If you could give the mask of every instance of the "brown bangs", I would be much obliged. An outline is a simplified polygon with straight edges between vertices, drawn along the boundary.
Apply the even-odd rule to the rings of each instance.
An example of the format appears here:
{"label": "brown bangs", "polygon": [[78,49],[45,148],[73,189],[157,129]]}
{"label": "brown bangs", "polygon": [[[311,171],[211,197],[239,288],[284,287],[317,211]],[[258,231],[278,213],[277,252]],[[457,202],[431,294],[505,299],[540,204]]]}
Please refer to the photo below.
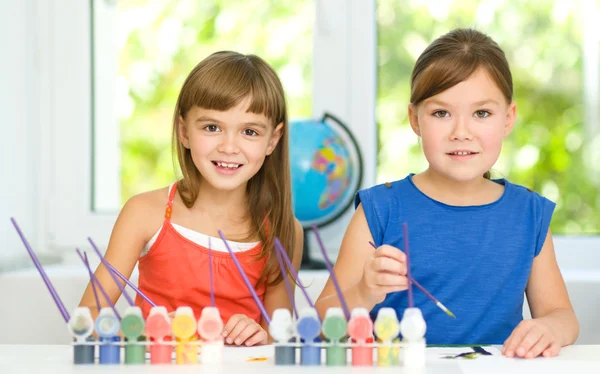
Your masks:
{"label": "brown bangs", "polygon": [[472,56],[466,55],[437,61],[432,63],[420,74],[413,76],[411,98],[410,100],[412,104],[416,105],[423,101],[444,91],[467,79],[470,75],[476,71],[479,66],[479,62]]}
{"label": "brown bangs", "polygon": [[240,55],[232,59],[230,54],[222,53],[216,53],[200,68],[195,69],[186,81],[182,90],[188,94],[181,96],[180,113],[183,117],[194,106],[212,110],[225,111],[234,107],[246,98],[250,98],[249,112],[263,115],[273,121],[273,126],[283,121],[285,114],[285,103],[272,93],[282,89],[277,77],[271,77],[270,70],[263,67],[261,61],[251,55],[246,56]]}
{"label": "brown bangs", "polygon": [[434,41],[418,58],[411,76],[411,94],[410,101],[412,105],[417,105],[423,101],[444,91],[465,80],[479,68],[484,68],[490,77],[502,92],[508,103],[512,102],[513,92],[512,76],[504,53],[494,41],[486,35],[475,30],[469,29],[456,29]]}

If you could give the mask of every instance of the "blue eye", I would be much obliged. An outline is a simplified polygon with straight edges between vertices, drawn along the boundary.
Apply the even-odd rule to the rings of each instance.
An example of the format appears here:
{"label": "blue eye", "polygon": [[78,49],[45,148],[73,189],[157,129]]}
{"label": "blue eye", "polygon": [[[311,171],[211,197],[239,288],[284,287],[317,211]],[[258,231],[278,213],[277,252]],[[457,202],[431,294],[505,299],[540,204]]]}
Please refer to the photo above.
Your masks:
{"label": "blue eye", "polygon": [[480,118],[485,118],[492,114],[489,111],[485,110],[479,110],[474,113],[475,117]]}
{"label": "blue eye", "polygon": [[449,116],[449,112],[444,110],[438,110],[433,113],[433,116],[440,118],[444,118]]}

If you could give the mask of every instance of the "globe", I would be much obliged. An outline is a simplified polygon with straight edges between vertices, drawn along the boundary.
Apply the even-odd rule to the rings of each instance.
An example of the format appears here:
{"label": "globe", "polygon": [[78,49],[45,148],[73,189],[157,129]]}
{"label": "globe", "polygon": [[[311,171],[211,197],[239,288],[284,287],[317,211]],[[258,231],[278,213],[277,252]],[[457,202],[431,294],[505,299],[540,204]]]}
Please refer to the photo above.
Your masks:
{"label": "globe", "polygon": [[321,227],[333,222],[340,217],[353,202],[354,197],[362,181],[362,159],[359,147],[354,137],[348,128],[339,120],[326,112],[322,119],[294,120],[290,122],[290,157],[294,213],[305,229],[309,229],[314,225]]}

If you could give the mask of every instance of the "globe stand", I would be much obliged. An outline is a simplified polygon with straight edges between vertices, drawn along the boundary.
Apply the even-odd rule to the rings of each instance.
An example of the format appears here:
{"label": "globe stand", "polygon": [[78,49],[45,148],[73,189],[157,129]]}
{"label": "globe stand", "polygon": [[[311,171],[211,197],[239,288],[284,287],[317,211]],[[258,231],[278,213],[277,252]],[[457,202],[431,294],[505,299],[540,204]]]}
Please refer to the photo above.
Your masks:
{"label": "globe stand", "polygon": [[326,264],[322,261],[311,258],[310,253],[309,240],[308,233],[309,229],[304,229],[304,238],[303,251],[301,263],[301,269],[306,270],[319,270],[326,269]]}

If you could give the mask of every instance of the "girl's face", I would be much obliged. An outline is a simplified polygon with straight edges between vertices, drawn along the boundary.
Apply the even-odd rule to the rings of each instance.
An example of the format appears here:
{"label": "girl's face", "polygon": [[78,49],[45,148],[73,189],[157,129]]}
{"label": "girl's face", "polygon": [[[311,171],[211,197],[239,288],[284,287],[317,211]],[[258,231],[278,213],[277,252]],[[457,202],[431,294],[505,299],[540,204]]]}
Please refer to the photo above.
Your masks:
{"label": "girl's face", "polygon": [[263,164],[266,156],[271,154],[279,141],[283,124],[279,124],[273,129],[272,121],[263,115],[247,112],[251,99],[246,98],[236,106],[226,111],[210,110],[198,107],[191,108],[184,118],[180,117],[179,124],[180,140],[185,147],[189,149],[194,163],[205,181],[218,190],[231,191],[240,188],[245,189],[247,182],[259,171]]}
{"label": "girl's face", "polygon": [[479,178],[494,165],[500,154],[503,138],[511,132],[516,115],[516,103],[507,103],[503,94],[484,69],[480,68],[464,81],[440,93],[425,100],[416,106],[409,105],[409,118],[413,131],[422,138],[422,144],[425,156],[429,163],[431,170],[457,182],[467,182]]}

